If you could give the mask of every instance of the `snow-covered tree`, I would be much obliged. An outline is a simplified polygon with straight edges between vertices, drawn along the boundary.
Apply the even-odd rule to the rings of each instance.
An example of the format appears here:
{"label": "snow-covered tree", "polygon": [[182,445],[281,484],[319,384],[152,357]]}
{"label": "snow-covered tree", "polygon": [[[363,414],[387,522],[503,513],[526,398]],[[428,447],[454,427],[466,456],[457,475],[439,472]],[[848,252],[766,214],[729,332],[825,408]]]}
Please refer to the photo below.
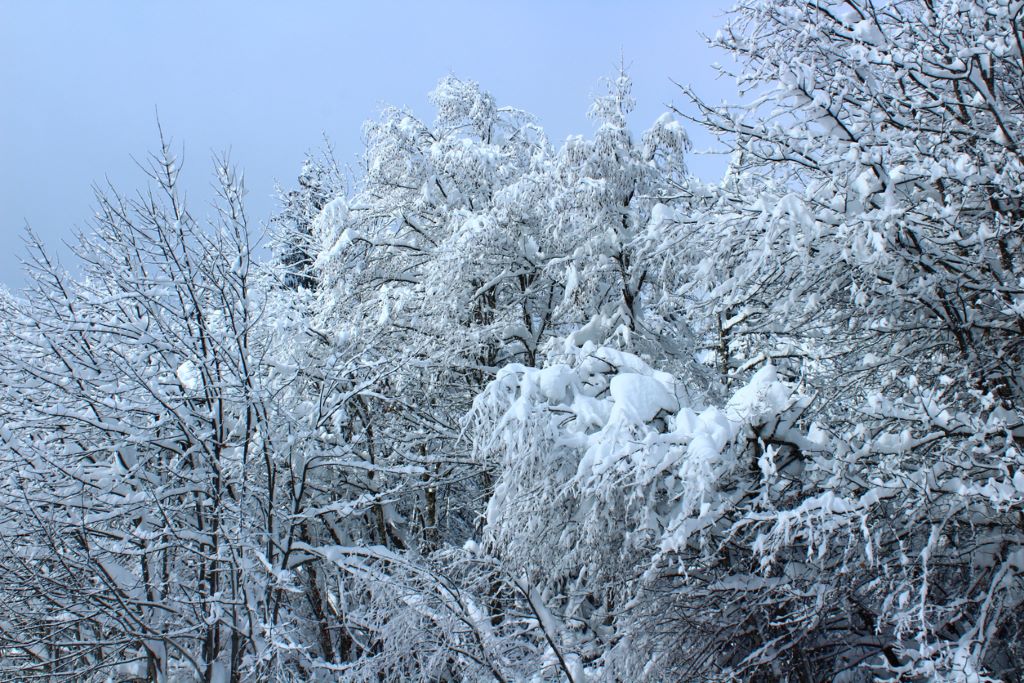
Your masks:
{"label": "snow-covered tree", "polygon": [[80,278],[67,275],[36,242],[25,296],[4,301],[1,396],[4,486],[0,492],[0,570],[4,577],[0,610],[0,666],[4,677],[107,681],[113,676],[166,680],[310,679],[355,646],[327,622],[332,605],[324,577],[303,547],[329,543],[378,543],[375,511],[383,504],[368,484],[375,471],[351,446],[352,405],[365,383],[373,383],[377,369],[363,363],[355,345],[309,328],[301,300],[266,284],[277,278],[256,275],[238,180],[226,162],[216,165],[221,196],[208,223],[199,219],[181,202],[175,158],[165,144],[150,168],[152,188],[132,198],[116,193],[99,194],[95,224],[76,249],[85,270]]}
{"label": "snow-covered tree", "polygon": [[[666,233],[698,248],[685,256],[690,274],[681,290],[698,304],[691,312],[716,348],[721,368],[734,387],[765,362],[773,362],[809,397],[802,428],[825,430],[816,447],[787,441],[782,452],[794,456],[784,499],[766,511],[752,549],[768,578],[776,571],[792,590],[824,590],[835,610],[771,606],[772,618],[793,628],[778,642],[760,634],[751,641],[748,664],[779,654],[781,643],[815,676],[918,676],[967,680],[1012,678],[1021,669],[1018,607],[1022,598],[1019,474],[1022,426],[1021,313],[1022,166],[1017,141],[1022,124],[1021,5],[1013,2],[765,2],[738,2],[728,25],[712,41],[735,57],[740,85],[754,100],[744,107],[711,106],[695,98],[696,115],[733,148],[733,164],[725,181],[703,198],[708,208],[694,222],[665,225]],[[868,647],[856,664],[841,654],[843,643]],[[769,608],[749,599],[749,609]]]}
{"label": "snow-covered tree", "polygon": [[701,268],[720,272],[713,298],[720,311],[730,310],[733,336],[763,331],[788,340],[792,357],[818,356],[793,372],[818,373],[830,363],[829,381],[846,388],[866,375],[872,384],[891,367],[933,386],[945,375],[960,402],[975,393],[1014,403],[1020,395],[1019,363],[1022,320],[1016,302],[1020,296],[1021,156],[1016,142],[1024,113],[1019,37],[1021,9],[1011,2],[893,2],[779,3],[741,2],[715,42],[739,59],[741,86],[759,95],[752,105],[728,108],[699,103],[699,117],[734,146],[733,181],[722,186],[723,203],[713,217],[719,237],[702,240],[711,251]]}
{"label": "snow-covered tree", "polygon": [[[765,441],[808,443],[810,438],[794,426],[807,402],[781,383],[771,365],[762,369],[720,407],[698,404],[676,376],[654,370],[635,355],[587,343],[570,362],[539,368],[508,366],[477,401],[474,412],[477,456],[493,462],[500,474],[488,506],[482,553],[501,566],[510,584],[523,589],[513,600],[536,611],[533,637],[536,665],[553,673],[561,663],[569,680],[700,680],[731,670],[736,675],[749,675],[759,668],[747,655],[768,638],[773,615],[761,611],[773,601],[807,604],[807,599],[786,595],[790,585],[760,575],[752,543],[765,510],[780,499],[779,473],[793,462],[792,447],[764,446]],[[794,661],[780,646],[775,652],[775,673]]]}
{"label": "snow-covered tree", "polygon": [[[452,594],[437,577],[459,575],[487,587],[484,595],[460,585],[459,599],[446,607],[473,623],[485,620],[491,648],[534,652],[534,659],[497,658],[489,672],[468,660],[457,666],[447,660],[454,649],[469,647],[439,637],[436,623],[421,614],[391,621],[379,633],[381,648],[398,647],[391,655],[366,659],[359,670],[395,673],[410,661],[433,661],[441,670],[518,679],[542,660],[536,648],[544,633],[528,629],[525,642],[513,614],[535,621],[544,604],[530,601],[531,591],[499,560],[457,550],[467,538],[475,537],[484,503],[501,468],[492,460],[470,458],[461,420],[474,398],[504,363],[516,362],[530,368],[549,356],[575,355],[581,345],[605,341],[674,363],[697,377],[688,333],[670,302],[674,271],[658,230],[674,212],[663,205],[689,183],[681,157],[688,144],[681,127],[666,115],[637,141],[629,131],[626,119],[632,108],[629,78],[620,73],[591,109],[597,128],[593,138],[573,137],[555,152],[529,115],[499,106],[475,84],[447,77],[432,95],[438,118],[428,126],[408,112],[388,108],[366,131],[365,176],[352,196],[335,198],[315,222],[323,247],[318,260],[318,326],[359,336],[374,330],[377,341],[373,351],[394,368],[369,402],[368,442],[394,467],[426,467],[428,474],[404,483],[405,494],[389,512],[389,524],[404,541],[391,550],[421,549],[437,553],[434,559],[376,560],[400,570],[416,587],[435,586],[424,602]],[[408,592],[384,581],[368,589],[372,597],[362,608],[374,614],[400,609]],[[409,650],[408,641],[424,644]]]}
{"label": "snow-covered tree", "polygon": [[298,176],[296,189],[278,191],[280,208],[271,221],[274,232],[272,246],[282,273],[282,285],[294,289],[301,287],[311,290],[318,286],[313,267],[318,247],[313,232],[314,221],[329,201],[344,191],[343,177],[329,146],[326,152],[318,157],[307,155]]}

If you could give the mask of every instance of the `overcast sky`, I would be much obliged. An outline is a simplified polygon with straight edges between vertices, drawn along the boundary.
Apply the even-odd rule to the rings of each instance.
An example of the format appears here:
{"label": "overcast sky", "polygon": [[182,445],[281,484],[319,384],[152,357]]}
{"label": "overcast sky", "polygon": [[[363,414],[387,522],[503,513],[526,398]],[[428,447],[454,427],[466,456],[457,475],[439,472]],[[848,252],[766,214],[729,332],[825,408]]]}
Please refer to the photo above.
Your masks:
{"label": "overcast sky", "polygon": [[[698,33],[714,33],[729,2],[724,0],[527,2],[217,2],[0,0],[0,221],[6,240],[0,252],[0,281],[17,289],[23,282],[19,262],[22,229],[28,223],[70,264],[61,242],[86,225],[93,205],[91,185],[109,180],[119,189],[133,190],[145,181],[131,157],[140,158],[156,147],[156,110],[165,130],[185,152],[185,172],[192,206],[206,202],[211,152],[226,150],[245,174],[250,220],[264,224],[274,210],[274,183],[291,187],[305,152],[319,148],[325,133],[342,163],[354,160],[361,150],[360,125],[386,104],[406,105],[427,119],[433,115],[425,96],[445,73],[478,81],[502,103],[536,114],[553,141],[593,130],[584,114],[603,77],[612,74],[622,54],[633,78],[638,107],[631,124],[639,132],[671,103],[686,104],[671,80],[691,84],[710,99],[733,98],[733,83],[715,79],[711,64],[725,57],[707,47]],[[723,158],[691,156],[690,167],[707,180],[716,179],[724,167]],[[712,144],[687,126],[700,148]]]}

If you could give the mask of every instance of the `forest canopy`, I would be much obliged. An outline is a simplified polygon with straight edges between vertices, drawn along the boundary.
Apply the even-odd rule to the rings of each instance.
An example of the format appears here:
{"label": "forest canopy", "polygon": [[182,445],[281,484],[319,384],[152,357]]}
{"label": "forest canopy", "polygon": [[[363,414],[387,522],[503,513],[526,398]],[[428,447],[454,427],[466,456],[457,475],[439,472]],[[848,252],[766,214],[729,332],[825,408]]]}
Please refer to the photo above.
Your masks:
{"label": "forest canopy", "polygon": [[[213,209],[186,206],[173,147],[161,138],[142,191],[97,193],[95,218],[76,246],[81,273],[64,271],[32,237],[26,289],[0,297],[0,680],[94,681],[732,681],[1022,681],[1024,650],[1024,1],[1013,0],[740,0],[710,42],[731,58],[742,105],[711,104],[687,89],[687,103],[634,133],[629,74],[614,73],[589,111],[594,132],[553,143],[530,113],[504,105],[473,81],[444,77],[431,94],[435,118],[389,107],[364,127],[365,152],[351,179],[327,150],[309,156],[273,218],[269,253],[259,251],[239,176],[226,158],[216,158]],[[715,134],[731,161],[721,181],[701,182],[687,170],[688,127]]]}

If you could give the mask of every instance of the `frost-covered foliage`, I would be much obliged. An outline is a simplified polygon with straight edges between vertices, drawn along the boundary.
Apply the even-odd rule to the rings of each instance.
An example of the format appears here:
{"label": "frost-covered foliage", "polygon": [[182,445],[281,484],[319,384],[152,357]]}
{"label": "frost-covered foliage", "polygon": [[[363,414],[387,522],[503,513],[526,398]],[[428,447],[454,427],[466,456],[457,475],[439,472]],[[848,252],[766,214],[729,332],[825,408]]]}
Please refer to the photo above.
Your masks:
{"label": "frost-covered foliage", "polygon": [[206,221],[189,212],[179,196],[175,160],[165,145],[151,167],[152,188],[136,197],[101,194],[94,229],[81,238],[82,276],[71,277],[34,245],[26,291],[0,296],[0,678],[61,680],[814,681],[1020,681],[1024,663],[1024,257],[1024,164],[1024,4],[1015,0],[740,0],[712,43],[731,53],[746,106],[712,106],[693,95],[690,117],[719,136],[733,156],[722,182],[704,185],[686,174],[688,137],[668,113],[639,137],[630,131],[630,80],[617,73],[590,110],[594,131],[553,146],[529,114],[500,105],[474,82],[445,77],[432,94],[433,121],[390,107],[365,127],[366,150],[353,183],[345,182],[330,152],[309,158],[273,222],[273,259],[253,263],[239,182],[227,164],[217,163],[220,196]]}

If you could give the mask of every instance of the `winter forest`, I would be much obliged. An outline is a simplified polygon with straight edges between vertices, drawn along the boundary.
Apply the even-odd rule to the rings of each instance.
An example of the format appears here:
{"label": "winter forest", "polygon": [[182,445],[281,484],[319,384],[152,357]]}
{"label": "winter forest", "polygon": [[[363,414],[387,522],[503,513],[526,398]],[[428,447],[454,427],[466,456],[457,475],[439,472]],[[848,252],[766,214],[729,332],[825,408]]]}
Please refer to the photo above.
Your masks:
{"label": "winter forest", "polygon": [[[1024,0],[740,0],[713,37],[742,105],[716,105],[685,89],[685,103],[638,132],[626,126],[633,103],[628,72],[612,73],[590,110],[592,133],[551,141],[530,114],[497,101],[480,84],[448,76],[431,93],[437,117],[391,107],[365,126],[361,162],[347,171],[327,147],[310,157],[281,199],[266,242],[245,210],[240,175],[225,157],[214,163],[215,196],[184,204],[175,146],[162,137],[139,190],[98,192],[94,219],[77,241],[78,270],[60,268],[41,239],[31,239],[27,287],[0,299],[0,681],[802,681],[1023,681],[1024,660]],[[709,129],[731,156],[725,177],[707,184],[687,172],[687,131]]]}

